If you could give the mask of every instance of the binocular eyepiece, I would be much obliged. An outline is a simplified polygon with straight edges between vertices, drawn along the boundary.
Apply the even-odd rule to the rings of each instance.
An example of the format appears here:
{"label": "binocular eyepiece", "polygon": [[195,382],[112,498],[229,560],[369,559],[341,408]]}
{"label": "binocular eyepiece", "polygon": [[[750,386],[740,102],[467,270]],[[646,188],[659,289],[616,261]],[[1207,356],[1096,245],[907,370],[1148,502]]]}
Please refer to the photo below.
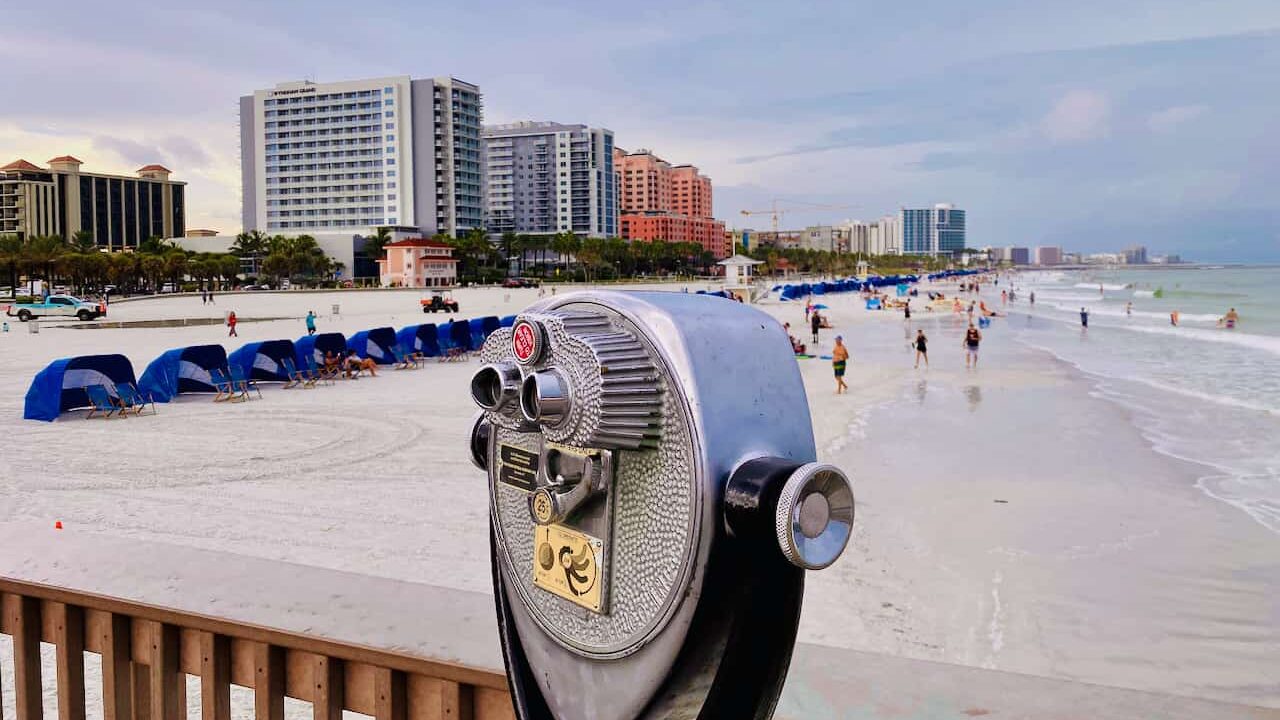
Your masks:
{"label": "binocular eyepiece", "polygon": [[745,306],[712,297],[672,293],[596,293],[564,295],[531,306],[486,341],[469,390],[480,410],[470,438],[471,460],[488,474],[495,591],[502,643],[517,716],[522,720],[629,720],[672,717],[769,717],[780,693],[798,625],[805,570],[825,569],[841,555],[852,534],[854,499],[849,480],[838,468],[817,462],[805,391],[785,332],[775,321]]}

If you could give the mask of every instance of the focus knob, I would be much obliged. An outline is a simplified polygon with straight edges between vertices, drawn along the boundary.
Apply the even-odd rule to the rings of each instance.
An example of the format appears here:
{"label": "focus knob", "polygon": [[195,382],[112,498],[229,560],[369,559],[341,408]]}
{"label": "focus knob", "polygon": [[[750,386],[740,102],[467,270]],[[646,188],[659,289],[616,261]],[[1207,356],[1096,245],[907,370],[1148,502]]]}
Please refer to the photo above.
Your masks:
{"label": "focus knob", "polygon": [[854,517],[854,498],[850,482],[842,471],[828,464],[810,463],[797,468],[786,481],[779,496],[775,518],[775,530],[779,548],[790,562],[802,568],[814,570],[828,567],[838,559],[846,547],[851,536]]}

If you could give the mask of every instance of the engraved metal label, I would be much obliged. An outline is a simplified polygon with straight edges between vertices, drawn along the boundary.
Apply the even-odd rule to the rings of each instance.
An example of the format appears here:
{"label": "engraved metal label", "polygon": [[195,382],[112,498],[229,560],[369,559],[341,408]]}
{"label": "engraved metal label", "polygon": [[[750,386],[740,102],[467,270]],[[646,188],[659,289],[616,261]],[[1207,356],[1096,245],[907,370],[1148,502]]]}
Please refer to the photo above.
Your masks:
{"label": "engraved metal label", "polygon": [[533,492],[537,487],[537,473],[539,466],[539,454],[510,445],[502,444],[499,447],[499,464],[498,479],[504,483],[527,492]]}
{"label": "engraved metal label", "polygon": [[535,363],[542,354],[543,344],[543,338],[541,332],[526,320],[516,324],[512,333],[512,350],[518,362],[525,364]]}
{"label": "engraved metal label", "polygon": [[596,613],[602,613],[603,591],[602,564],[605,545],[602,540],[560,525],[549,525],[536,527],[534,547],[534,583],[538,587]]}

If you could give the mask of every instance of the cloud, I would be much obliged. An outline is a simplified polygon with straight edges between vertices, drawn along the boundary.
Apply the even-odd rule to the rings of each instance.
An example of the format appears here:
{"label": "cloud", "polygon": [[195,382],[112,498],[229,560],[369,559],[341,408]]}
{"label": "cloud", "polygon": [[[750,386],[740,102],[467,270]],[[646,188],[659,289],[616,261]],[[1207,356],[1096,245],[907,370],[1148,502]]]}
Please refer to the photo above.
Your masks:
{"label": "cloud", "polygon": [[1104,137],[1109,134],[1110,104],[1107,97],[1097,92],[1086,90],[1072,90],[1058,99],[1050,111],[1041,121],[1041,128],[1047,138],[1054,143],[1078,142]]}
{"label": "cloud", "polygon": [[163,158],[163,154],[158,147],[151,146],[126,138],[121,138],[109,136],[95,136],[92,141],[95,150],[114,153],[128,164],[138,167],[152,163],[160,162]]}
{"label": "cloud", "polygon": [[1174,131],[1181,125],[1204,114],[1208,108],[1204,105],[1183,105],[1170,107],[1153,113],[1147,118],[1147,125],[1153,132],[1165,133]]}

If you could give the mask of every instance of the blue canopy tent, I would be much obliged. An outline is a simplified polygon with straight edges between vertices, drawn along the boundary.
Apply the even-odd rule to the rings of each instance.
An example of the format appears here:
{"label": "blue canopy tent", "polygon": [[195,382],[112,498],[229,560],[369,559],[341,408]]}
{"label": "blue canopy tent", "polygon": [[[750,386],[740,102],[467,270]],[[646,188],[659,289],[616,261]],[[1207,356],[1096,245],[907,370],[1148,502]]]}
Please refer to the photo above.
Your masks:
{"label": "blue canopy tent", "polygon": [[379,364],[394,364],[396,360],[392,352],[397,340],[395,331],[390,327],[381,327],[357,332],[347,340],[346,348],[355,351],[359,357],[372,359]]}
{"label": "blue canopy tent", "polygon": [[214,393],[219,392],[212,382],[210,371],[227,367],[228,358],[222,345],[200,345],[172,349],[159,356],[146,367],[138,382],[139,391],[150,394],[154,402],[168,402],[181,393]]}
{"label": "blue canopy tent", "polygon": [[470,325],[468,321],[460,320],[443,323],[438,326],[437,334],[440,348],[444,352],[456,349],[467,353],[472,350]]}
{"label": "blue canopy tent", "polygon": [[404,351],[408,353],[418,352],[427,357],[438,357],[441,353],[437,332],[437,326],[433,324],[408,325],[396,333],[396,340]]}
{"label": "blue canopy tent", "polygon": [[24,419],[54,421],[61,412],[92,406],[84,387],[92,385],[104,385],[113,396],[116,392],[114,385],[122,383],[135,383],[135,375],[131,364],[127,357],[117,354],[70,357],[53,361],[36,375],[25,397]]}
{"label": "blue canopy tent", "polygon": [[504,316],[500,319],[500,327],[506,328],[513,327],[515,323],[517,315],[508,315]]}
{"label": "blue canopy tent", "polygon": [[272,340],[247,343],[227,356],[227,365],[238,365],[246,378],[270,382],[290,382],[290,377],[283,364],[284,358],[294,358],[296,353],[294,343],[288,340]]}
{"label": "blue canopy tent", "polygon": [[332,352],[339,356],[344,356],[347,346],[345,335],[334,332],[332,333],[322,333],[300,337],[294,344],[296,361],[299,368],[308,367],[307,362],[308,358],[314,361],[316,365],[323,365],[324,357],[327,352]]}
{"label": "blue canopy tent", "polygon": [[496,316],[486,316],[469,320],[469,327],[471,335],[472,348],[479,349],[484,343],[488,336],[500,328],[500,319]]}

